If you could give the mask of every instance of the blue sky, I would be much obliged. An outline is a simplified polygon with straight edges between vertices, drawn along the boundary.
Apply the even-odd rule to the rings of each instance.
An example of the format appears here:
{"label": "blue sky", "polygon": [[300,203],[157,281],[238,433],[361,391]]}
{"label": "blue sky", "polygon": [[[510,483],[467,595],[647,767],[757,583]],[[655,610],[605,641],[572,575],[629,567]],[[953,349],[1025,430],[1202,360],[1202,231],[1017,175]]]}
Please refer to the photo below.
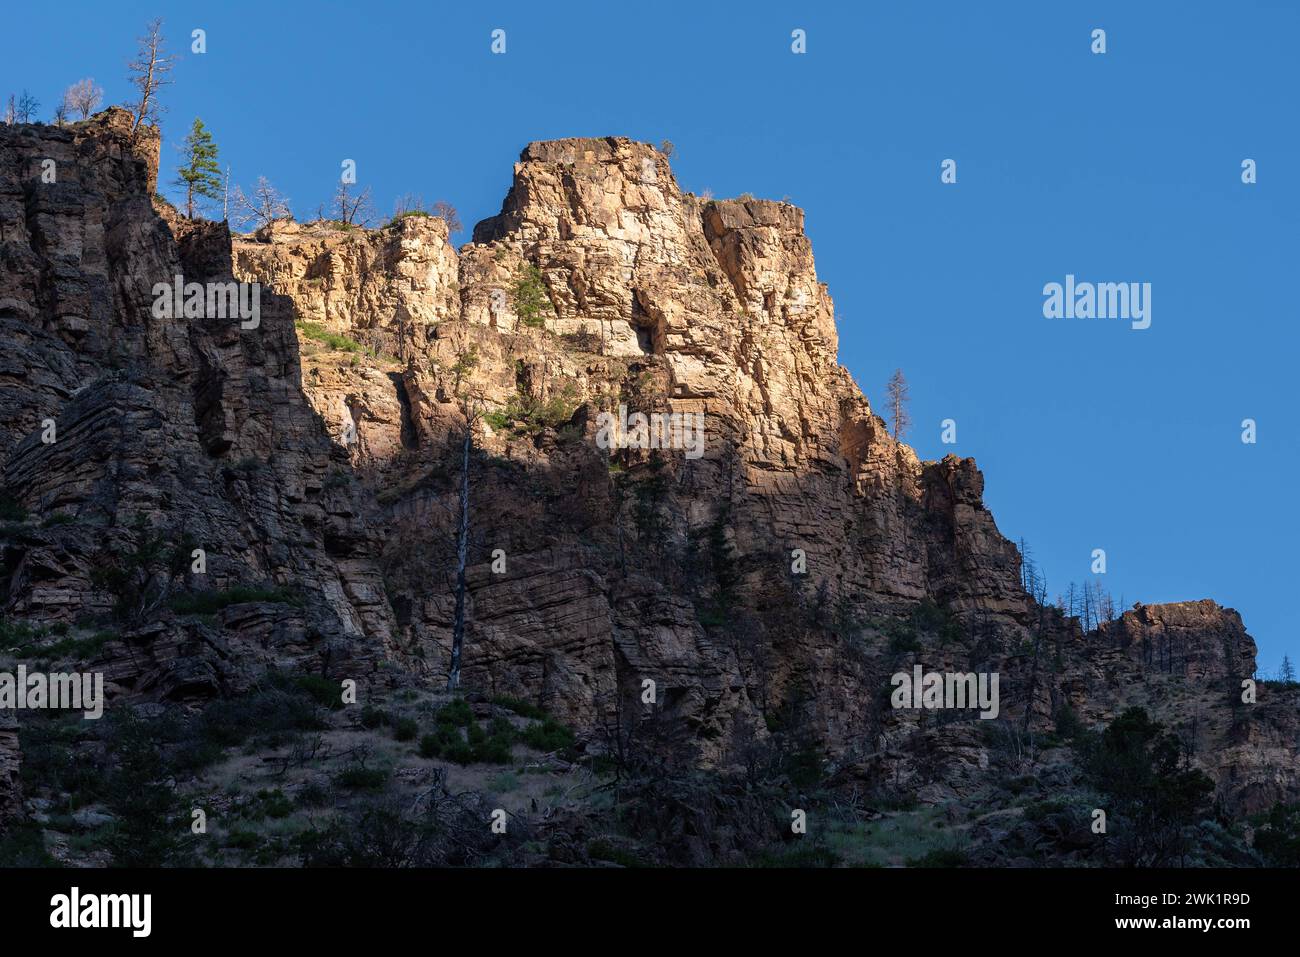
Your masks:
{"label": "blue sky", "polygon": [[[1089,578],[1092,549],[1106,549],[1108,589],[1129,603],[1211,598],[1240,611],[1260,646],[1260,671],[1274,672],[1284,652],[1298,659],[1295,545],[1299,539],[1295,281],[1300,205],[1297,186],[1300,5],[1293,2],[728,3],[184,3],[17,4],[7,11],[0,93],[30,89],[48,116],[65,85],[92,75],[115,103],[128,97],[124,66],[146,21],[161,14],[173,49],[184,54],[166,91],[164,165],[196,114],[211,128],[237,183],[267,175],[305,216],[328,201],[343,159],[354,158],[382,213],[404,192],[454,202],[467,226],[499,210],[518,152],[529,139],[616,134],[678,146],[673,164],[683,189],[789,199],[805,208],[819,271],[836,302],[843,361],[878,408],[890,373],[901,366],[911,383],[914,446],[922,456],[974,455],[986,475],[986,500],[1007,537],[1028,539],[1053,591]],[[1070,273],[1082,280],[1151,282],[1153,325],[1043,318],[1043,286]],[[940,420],[958,421],[958,444],[940,443]],[[189,53],[191,29],[207,30],[207,53]],[[1258,184],[1241,184],[1242,159],[1258,162]],[[506,29],[507,54],[489,52],[492,29]],[[1241,420],[1258,421],[1258,443],[1241,443]],[[807,54],[790,52],[792,29],[807,30]],[[940,183],[940,163],[957,160],[957,184]],[[1107,30],[1107,53],[1090,52],[1092,29]]]}

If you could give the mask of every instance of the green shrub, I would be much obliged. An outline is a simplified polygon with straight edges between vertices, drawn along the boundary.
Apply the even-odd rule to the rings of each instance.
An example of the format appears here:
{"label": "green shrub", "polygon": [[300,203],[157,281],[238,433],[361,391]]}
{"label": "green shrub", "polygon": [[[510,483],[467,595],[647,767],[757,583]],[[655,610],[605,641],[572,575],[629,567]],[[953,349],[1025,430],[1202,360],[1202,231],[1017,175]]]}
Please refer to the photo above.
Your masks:
{"label": "green shrub", "polygon": [[440,708],[434,720],[439,724],[448,724],[462,727],[468,725],[473,719],[473,711],[463,698],[457,698]]}
{"label": "green shrub", "polygon": [[382,791],[387,785],[389,778],[388,770],[381,768],[366,768],[359,765],[355,765],[340,772],[336,779],[339,786],[349,790],[367,791],[374,792]]}
{"label": "green shrub", "polygon": [[420,209],[413,209],[400,212],[395,214],[390,221],[386,224],[385,228],[390,228],[399,224],[403,219],[415,217],[426,218],[431,218],[432,214],[426,210]]}
{"label": "green shrub", "polygon": [[[298,680],[276,673],[268,673],[259,687],[242,696],[212,702],[187,726],[176,760],[189,769],[201,767],[219,758],[222,749],[243,744],[251,738],[274,739],[324,728],[324,723],[318,713],[316,692],[311,691],[311,679],[304,685]],[[331,705],[341,697],[337,685],[331,684]]]}
{"label": "green shrub", "polygon": [[20,656],[28,653],[27,649],[34,642],[46,637],[49,633],[46,629],[35,627],[25,622],[11,621],[0,619],[0,648],[9,648],[16,647],[20,649]]}
{"label": "green shrub", "polygon": [[469,705],[461,699],[456,699],[440,709],[435,718],[435,730],[420,738],[419,751],[425,758],[441,758],[462,765],[477,763],[506,764],[513,760],[512,745],[518,741],[549,751],[571,746],[573,742],[572,732],[548,717],[520,734],[508,720],[500,716],[493,718],[486,728],[474,719]]}
{"label": "green shrub", "polygon": [[[47,789],[54,792],[65,792],[73,795],[73,808],[98,798],[97,794],[102,788],[106,772],[93,752],[88,753],[77,748],[77,744],[90,730],[76,713],[34,712],[19,723],[18,732],[22,761],[19,767],[20,779],[24,792],[33,793]],[[80,801],[81,795],[86,795],[87,802]]]}
{"label": "green shrub", "polygon": [[307,338],[321,343],[336,351],[355,353],[368,351],[360,343],[344,335],[331,332],[322,325],[313,321],[303,320],[295,321],[295,327]]}
{"label": "green shrub", "polygon": [[809,788],[820,784],[825,776],[823,756],[815,746],[807,744],[791,752],[783,757],[782,766],[791,783],[800,788]]}
{"label": "green shrub", "polygon": [[148,616],[161,605],[171,586],[187,572],[196,540],[182,528],[153,528],[144,514],[139,512],[131,522],[132,543],[128,550],[104,550],[91,570],[90,579],[95,586],[114,597],[114,615],[120,621],[135,621]]}
{"label": "green shrub", "polygon": [[318,705],[332,709],[337,710],[343,707],[342,696],[342,688],[339,682],[317,675],[302,675],[294,679],[296,685]]}
{"label": "green shrub", "polygon": [[577,408],[577,393],[572,384],[566,384],[562,390],[545,400],[538,400],[529,394],[518,391],[511,395],[503,409],[487,413],[483,418],[496,431],[511,430],[517,435],[537,435],[549,428],[556,428],[571,419]]}
{"label": "green shrub", "polygon": [[441,726],[437,732],[433,732],[423,735],[419,741],[419,752],[421,756],[430,759],[442,756],[447,749],[460,740],[460,736],[447,726]]}
{"label": "green shrub", "polygon": [[415,740],[419,730],[418,724],[414,719],[408,718],[400,718],[392,726],[393,735],[394,739],[400,742],[405,742]]}
{"label": "green shrub", "polygon": [[1082,722],[1072,707],[1068,704],[1062,704],[1055,715],[1055,725],[1056,733],[1061,737],[1067,739],[1073,738],[1085,730]]}
{"label": "green shrub", "polygon": [[1117,717],[1101,734],[1083,734],[1077,747],[1082,753],[1086,781],[1109,797],[1113,808],[1112,820],[1127,822],[1127,843],[1119,849],[1125,866],[1170,866],[1181,861],[1193,846],[1191,829],[1206,811],[1215,784],[1205,773],[1192,766],[1184,743],[1151,718],[1143,708],[1129,708]]}
{"label": "green shrub", "polygon": [[170,784],[172,773],[156,740],[156,730],[153,724],[129,714],[117,717],[111,727],[109,749],[115,763],[103,786],[103,802],[115,818],[105,842],[118,866],[139,867],[157,867],[178,861],[182,848],[182,835],[188,835],[188,821],[182,818],[182,808]]}
{"label": "green shrub", "polygon": [[[379,868],[424,867],[448,862],[439,852],[437,827],[430,821],[413,817],[395,798],[369,801],[328,822],[324,827],[312,827],[293,838],[292,845],[301,856],[303,867],[360,867]],[[471,863],[467,859],[451,863]]]}
{"label": "green shrub", "polygon": [[520,321],[523,325],[531,327],[543,327],[546,314],[553,311],[541,271],[536,265],[524,264],[517,273],[513,291],[513,304]]}
{"label": "green shrub", "polygon": [[477,721],[467,726],[467,741],[472,750],[472,762],[477,763],[504,764],[512,761],[513,726],[497,718],[486,732]]}
{"label": "green shrub", "polygon": [[522,732],[521,739],[524,744],[539,751],[548,752],[564,750],[574,746],[575,738],[571,730],[548,716],[540,723],[531,725]]}
{"label": "green shrub", "polygon": [[889,649],[891,653],[897,654],[916,653],[923,650],[922,645],[916,632],[905,623],[900,622],[890,631],[890,642]]}
{"label": "green shrub", "polygon": [[1300,867],[1300,803],[1292,804],[1277,802],[1267,814],[1257,815],[1252,821],[1256,826],[1253,845],[1263,856],[1270,867]]}
{"label": "green shrub", "polygon": [[935,603],[932,599],[926,598],[913,609],[910,618],[913,625],[919,631],[937,634],[944,644],[961,639],[962,629],[960,622],[951,612]]}
{"label": "green shrub", "polygon": [[0,867],[25,868],[43,868],[60,866],[58,862],[48,854],[45,848],[43,830],[36,821],[19,821],[9,825],[7,829],[0,833]]}

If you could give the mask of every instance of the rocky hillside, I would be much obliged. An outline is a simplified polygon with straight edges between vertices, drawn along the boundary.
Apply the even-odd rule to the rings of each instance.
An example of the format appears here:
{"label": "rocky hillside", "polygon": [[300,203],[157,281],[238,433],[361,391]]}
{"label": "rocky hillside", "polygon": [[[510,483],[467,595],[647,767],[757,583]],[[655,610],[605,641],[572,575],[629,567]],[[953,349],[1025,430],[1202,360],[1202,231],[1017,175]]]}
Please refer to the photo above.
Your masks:
{"label": "rocky hillside", "polygon": [[[197,721],[220,703],[266,694],[268,675],[357,682],[359,704],[462,719],[458,701],[439,696],[451,667],[461,490],[470,497],[462,687],[477,716],[530,739],[546,774],[586,774],[593,795],[614,761],[617,807],[531,797],[513,810],[541,854],[553,862],[614,861],[624,838],[644,860],[667,862],[674,833],[695,863],[747,861],[737,822],[752,814],[773,830],[754,793],[780,807],[841,798],[858,810],[841,844],[892,808],[945,812],[978,863],[1086,861],[1088,837],[1004,849],[1035,812],[1006,782],[1029,778],[1039,799],[1080,793],[1080,759],[1068,729],[1098,729],[1137,706],[1180,737],[1191,765],[1210,775],[1224,823],[1300,797],[1295,691],[1261,685],[1256,703],[1242,702],[1242,681],[1253,676],[1255,647],[1236,612],[1205,601],[1135,608],[1091,631],[1024,592],[1019,555],[982,503],[983,477],[971,458],[924,462],[891,435],[837,358],[836,320],[797,207],[769,200],[707,200],[679,190],[664,154],[623,138],[557,140],[525,147],[501,210],[457,251],[441,218],[408,214],[379,229],[279,222],[243,237],[216,223],[185,220],[154,197],[159,141],[130,135],[128,117],[115,109],[70,127],[0,126],[0,427],[3,638],[20,659],[105,674],[111,710]],[[23,724],[0,711],[0,820],[35,820],[71,863],[55,814],[71,800],[67,779],[26,773]],[[890,708],[890,676],[913,669],[999,673],[1000,716]],[[600,448],[599,413],[630,411],[703,414],[703,451]],[[154,287],[182,275],[185,283],[244,282],[261,285],[261,319],[157,316]],[[677,774],[762,782],[741,789],[624,794],[632,750]],[[362,735],[381,726],[342,711],[328,715],[328,735]],[[432,744],[410,777],[459,773]],[[545,748],[541,728],[565,729],[564,760]],[[186,786],[200,794],[219,785],[196,766]],[[465,780],[459,793],[501,797],[482,780]],[[54,159],[57,181],[42,182],[41,160]],[[283,746],[252,739],[263,760]],[[295,787],[314,787],[305,759]],[[678,811],[647,823],[652,804]],[[74,747],[107,749],[72,731]],[[161,559],[183,542],[185,561]]]}

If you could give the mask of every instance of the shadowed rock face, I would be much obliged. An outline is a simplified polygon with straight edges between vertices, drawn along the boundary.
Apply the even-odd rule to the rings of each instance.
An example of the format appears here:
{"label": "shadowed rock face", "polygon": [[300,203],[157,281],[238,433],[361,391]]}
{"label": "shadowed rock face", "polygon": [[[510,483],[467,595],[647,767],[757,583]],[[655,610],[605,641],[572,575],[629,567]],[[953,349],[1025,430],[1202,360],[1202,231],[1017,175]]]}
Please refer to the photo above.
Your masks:
{"label": "shadowed rock face", "polygon": [[[30,514],[3,529],[3,614],[48,625],[110,611],[111,599],[91,581],[95,564],[131,548],[135,515],[207,549],[207,579],[175,587],[257,584],[297,590],[301,603],[234,603],[208,620],[165,611],[108,641],[88,665],[105,672],[112,697],[186,700],[241,691],[267,666],[306,668],[367,683],[399,674],[444,684],[449,666],[461,434],[474,415],[465,687],[529,700],[596,738],[615,720],[638,714],[648,679],[687,759],[725,765],[744,741],[794,720],[849,773],[873,781],[886,772],[933,801],[973,788],[974,726],[888,707],[889,675],[921,663],[926,669],[1000,672],[1003,718],[1043,730],[1066,702],[1088,723],[1102,723],[1133,703],[1186,730],[1227,801],[1250,810],[1297,791],[1294,714],[1277,701],[1237,707],[1255,652],[1237,614],[1209,602],[1139,607],[1090,634],[1023,592],[1019,557],[982,503],[983,477],[970,458],[922,462],[890,433],[837,359],[834,313],[796,206],[754,199],[711,201],[680,192],[661,152],[622,138],[556,140],[525,148],[504,206],[457,252],[441,219],[412,216],[375,231],[286,223],[234,238],[223,224],[188,222],[152,200],[157,139],[133,143],[120,110],[79,125],[0,127],[0,453],[4,493]],[[194,282],[239,280],[263,284],[261,325],[243,330],[237,319],[155,318],[152,289],[179,274]],[[704,454],[597,447],[598,412],[703,413]],[[0,815],[15,812],[16,739],[0,724]],[[519,314],[517,290],[528,265],[537,268],[545,298],[540,325]],[[923,601],[945,624],[898,637]],[[32,171],[46,155],[57,160],[58,188],[41,185]],[[41,442],[44,419],[56,421],[57,441]]]}

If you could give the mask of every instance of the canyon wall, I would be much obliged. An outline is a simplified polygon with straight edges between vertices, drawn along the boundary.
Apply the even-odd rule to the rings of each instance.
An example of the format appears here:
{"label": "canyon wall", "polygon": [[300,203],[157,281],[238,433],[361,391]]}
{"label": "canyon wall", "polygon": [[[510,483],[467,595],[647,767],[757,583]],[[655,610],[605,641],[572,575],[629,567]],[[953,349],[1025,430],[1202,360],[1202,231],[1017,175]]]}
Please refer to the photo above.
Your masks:
{"label": "canyon wall", "polygon": [[[233,237],[224,224],[187,221],[155,198],[157,137],[133,137],[119,109],[70,127],[0,127],[0,480],[20,519],[3,525],[0,595],[6,620],[79,629],[114,606],[92,570],[137,547],[145,528],[206,550],[205,578],[187,572],[178,590],[260,586],[267,594],[202,617],[159,607],[146,623],[116,632],[83,666],[105,672],[114,699],[187,701],[239,692],[270,666],[376,682],[447,682],[464,433],[472,435],[464,688],[532,701],[597,741],[629,716],[655,713],[691,761],[724,767],[750,741],[797,727],[849,777],[903,783],[936,802],[973,785],[979,766],[979,723],[888,708],[889,675],[909,669],[999,671],[1004,720],[1033,730],[1051,729],[1064,704],[1093,726],[1138,703],[1189,736],[1226,802],[1251,811],[1298,791],[1294,701],[1240,705],[1240,682],[1254,673],[1254,646],[1236,613],[1207,602],[1138,607],[1090,633],[1024,593],[1019,555],[983,504],[983,477],[971,458],[923,462],[890,432],[838,361],[833,301],[818,277],[799,208],[756,199],[708,200],[680,191],[664,154],[622,137],[530,143],[501,210],[455,250],[443,219],[411,214],[377,230],[285,222]],[[599,447],[599,412],[703,414],[704,453]],[[157,316],[154,287],[179,275],[187,282],[261,283],[261,319]],[[0,725],[0,814],[14,806],[16,739]],[[519,312],[521,282],[542,292],[540,315]],[[55,160],[57,183],[40,181],[43,158]]]}

